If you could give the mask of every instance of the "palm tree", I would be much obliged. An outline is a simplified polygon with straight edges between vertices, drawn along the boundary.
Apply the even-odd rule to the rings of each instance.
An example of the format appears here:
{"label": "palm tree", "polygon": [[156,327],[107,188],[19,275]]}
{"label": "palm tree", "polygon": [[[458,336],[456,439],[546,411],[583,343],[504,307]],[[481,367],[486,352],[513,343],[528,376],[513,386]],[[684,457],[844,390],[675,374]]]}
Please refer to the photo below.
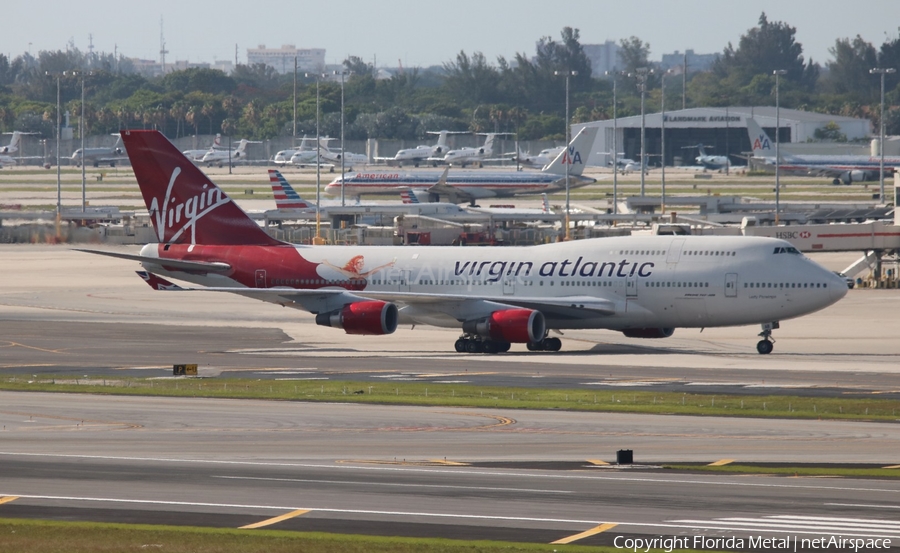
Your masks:
{"label": "palm tree", "polygon": [[178,101],[180,102],[175,102],[169,111],[169,115],[176,121],[176,138],[180,137],[183,130],[182,122],[184,121],[187,111],[187,107],[184,102]]}
{"label": "palm tree", "polygon": [[202,105],[201,112],[203,116],[208,118],[209,122],[209,134],[212,135],[212,116],[214,113],[215,108],[211,102],[207,102]]}
{"label": "palm tree", "polygon": [[198,109],[194,106],[190,106],[185,113],[185,119],[186,123],[193,126],[195,135],[199,134],[198,129],[199,122],[198,117]]}

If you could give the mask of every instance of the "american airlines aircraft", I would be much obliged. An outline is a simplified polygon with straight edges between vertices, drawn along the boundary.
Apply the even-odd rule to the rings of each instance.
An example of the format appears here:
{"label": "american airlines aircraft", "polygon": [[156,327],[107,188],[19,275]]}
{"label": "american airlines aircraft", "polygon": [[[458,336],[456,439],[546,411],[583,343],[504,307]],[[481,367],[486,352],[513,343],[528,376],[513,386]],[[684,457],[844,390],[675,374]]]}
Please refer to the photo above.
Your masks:
{"label": "american airlines aircraft", "polygon": [[[138,255],[96,251],[91,252],[140,262],[146,270],[139,273],[154,289],[183,292],[197,290],[232,293],[313,313],[317,324],[363,335],[392,334],[399,325],[425,324],[461,330],[455,351],[493,353],[507,351],[513,342],[525,344],[529,350],[559,351],[562,341],[548,335],[548,330],[601,329],[620,331],[629,337],[662,338],[671,336],[675,328],[762,324],[758,352],[765,355],[773,350],[771,334],[780,321],[808,314],[833,304],[848,292],[843,279],[808,259],[787,242],[766,237],[662,236],[603,238],[526,247],[297,246],[271,238],[158,131],[125,131],[121,133],[159,242],[144,246]],[[202,287],[182,288],[163,277],[176,278]]]}
{"label": "american airlines aircraft", "polygon": [[338,177],[325,187],[325,194],[340,196],[342,185],[345,195],[358,196],[365,194],[396,194],[403,189],[425,190],[433,200],[443,196],[449,197],[451,202],[469,202],[474,204],[478,199],[508,197],[522,194],[550,193],[565,190],[565,165],[569,166],[569,189],[587,185],[597,181],[581,176],[597,132],[597,127],[584,127],[572,140],[568,148],[559,153],[556,158],[539,173],[529,172],[515,172],[499,170],[459,172],[442,177],[434,172],[401,173],[380,171],[350,173]]}
{"label": "american airlines aircraft", "polygon": [[[779,168],[783,172],[815,176],[821,175],[833,178],[833,184],[847,184],[869,180],[878,180],[880,170],[880,157],[860,155],[796,155],[788,153],[782,144]],[[747,119],[747,127],[754,158],[762,159],[766,165],[775,166],[775,143],[752,117]],[[893,172],[893,168],[900,165],[900,156],[885,156],[885,172],[887,176]]]}

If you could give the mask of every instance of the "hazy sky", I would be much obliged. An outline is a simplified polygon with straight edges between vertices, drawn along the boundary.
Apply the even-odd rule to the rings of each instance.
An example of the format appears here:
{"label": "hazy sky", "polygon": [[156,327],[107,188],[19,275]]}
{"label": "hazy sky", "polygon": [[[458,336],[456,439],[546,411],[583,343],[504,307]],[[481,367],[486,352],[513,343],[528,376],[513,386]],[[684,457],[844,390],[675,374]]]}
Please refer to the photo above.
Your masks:
{"label": "hazy sky", "polygon": [[239,62],[246,63],[246,48],[261,45],[278,48],[283,44],[326,49],[326,63],[338,63],[350,54],[394,68],[400,59],[406,67],[435,65],[454,59],[459,50],[483,52],[491,62],[499,55],[511,58],[517,51],[533,55],[536,39],[548,35],[557,40],[564,25],[579,28],[583,45],[636,36],[651,46],[651,60],[659,60],[662,54],[691,49],[698,53],[720,53],[729,41],[736,46],[742,34],[755,25],[764,10],[771,21],[783,21],[795,27],[806,57],[823,64],[831,58],[828,51],[837,38],[861,37],[877,46],[897,36],[900,23],[900,0],[853,1],[845,0],[763,0],[736,2],[732,0],[657,0],[631,1],[569,0],[557,3],[545,0],[494,1],[474,0],[431,1],[265,0],[150,1],[106,0],[47,0],[36,5],[14,0],[1,11],[0,53],[15,56],[27,51],[64,49],[71,38],[79,49],[86,50],[91,33],[95,51],[112,52],[115,46],[126,56],[158,60],[160,45],[160,16],[164,19],[167,59],[196,61],[233,60],[237,42]]}

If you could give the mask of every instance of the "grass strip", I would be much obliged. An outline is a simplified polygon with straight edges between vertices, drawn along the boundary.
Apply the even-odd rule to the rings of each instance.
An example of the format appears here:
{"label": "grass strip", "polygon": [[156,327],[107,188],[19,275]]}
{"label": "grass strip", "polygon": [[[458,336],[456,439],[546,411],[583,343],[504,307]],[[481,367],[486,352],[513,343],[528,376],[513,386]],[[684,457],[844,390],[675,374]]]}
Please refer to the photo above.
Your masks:
{"label": "grass strip", "polygon": [[14,391],[91,393],[99,394],[339,402],[432,406],[525,409],[554,409],[578,411],[689,415],[754,417],[840,420],[896,421],[900,405],[898,400],[849,397],[809,397],[778,395],[757,396],[645,391],[523,388],[413,382],[382,382],[236,379],[179,377],[175,378],[120,378],[56,376],[27,377],[8,375],[0,377],[0,390]]}
{"label": "grass strip", "polygon": [[319,553],[507,553],[561,550],[576,552],[585,551],[616,552],[614,547],[565,546],[504,542],[388,537],[264,530],[251,530],[55,521],[41,521],[22,519],[0,519],[0,541],[3,551],[22,553],[94,553],[140,551],[159,551],[167,553],[292,553],[300,551],[312,551]]}
{"label": "grass strip", "polygon": [[730,464],[722,466],[714,466],[690,464],[667,464],[663,468],[685,471],[712,473],[778,475],[805,477],[837,477],[870,478],[900,478],[900,469],[835,467],[819,466],[812,467],[806,466],[774,466]]}

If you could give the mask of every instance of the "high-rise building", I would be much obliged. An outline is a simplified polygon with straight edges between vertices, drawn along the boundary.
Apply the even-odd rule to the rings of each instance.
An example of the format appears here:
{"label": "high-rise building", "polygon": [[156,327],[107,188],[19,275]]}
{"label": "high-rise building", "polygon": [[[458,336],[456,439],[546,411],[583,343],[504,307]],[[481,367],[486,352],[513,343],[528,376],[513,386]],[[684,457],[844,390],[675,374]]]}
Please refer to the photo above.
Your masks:
{"label": "high-rise building", "polygon": [[619,47],[617,43],[613,41],[607,41],[602,44],[586,44],[582,45],[582,49],[587,57],[591,62],[592,75],[596,78],[601,77],[605,71],[612,71],[621,66],[618,56]]}
{"label": "high-rise building", "polygon": [[247,65],[264,64],[272,67],[279,73],[283,74],[294,71],[294,61],[296,57],[298,70],[303,71],[318,71],[323,69],[325,65],[325,49],[299,49],[294,45],[282,45],[280,49],[268,48],[259,44],[259,48],[247,48]]}
{"label": "high-rise building", "polygon": [[673,69],[680,73],[685,61],[687,62],[687,72],[690,73],[698,71],[706,71],[710,69],[713,63],[720,54],[696,54],[692,49],[688,49],[683,53],[676,51],[671,54],[662,54],[661,69]]}

